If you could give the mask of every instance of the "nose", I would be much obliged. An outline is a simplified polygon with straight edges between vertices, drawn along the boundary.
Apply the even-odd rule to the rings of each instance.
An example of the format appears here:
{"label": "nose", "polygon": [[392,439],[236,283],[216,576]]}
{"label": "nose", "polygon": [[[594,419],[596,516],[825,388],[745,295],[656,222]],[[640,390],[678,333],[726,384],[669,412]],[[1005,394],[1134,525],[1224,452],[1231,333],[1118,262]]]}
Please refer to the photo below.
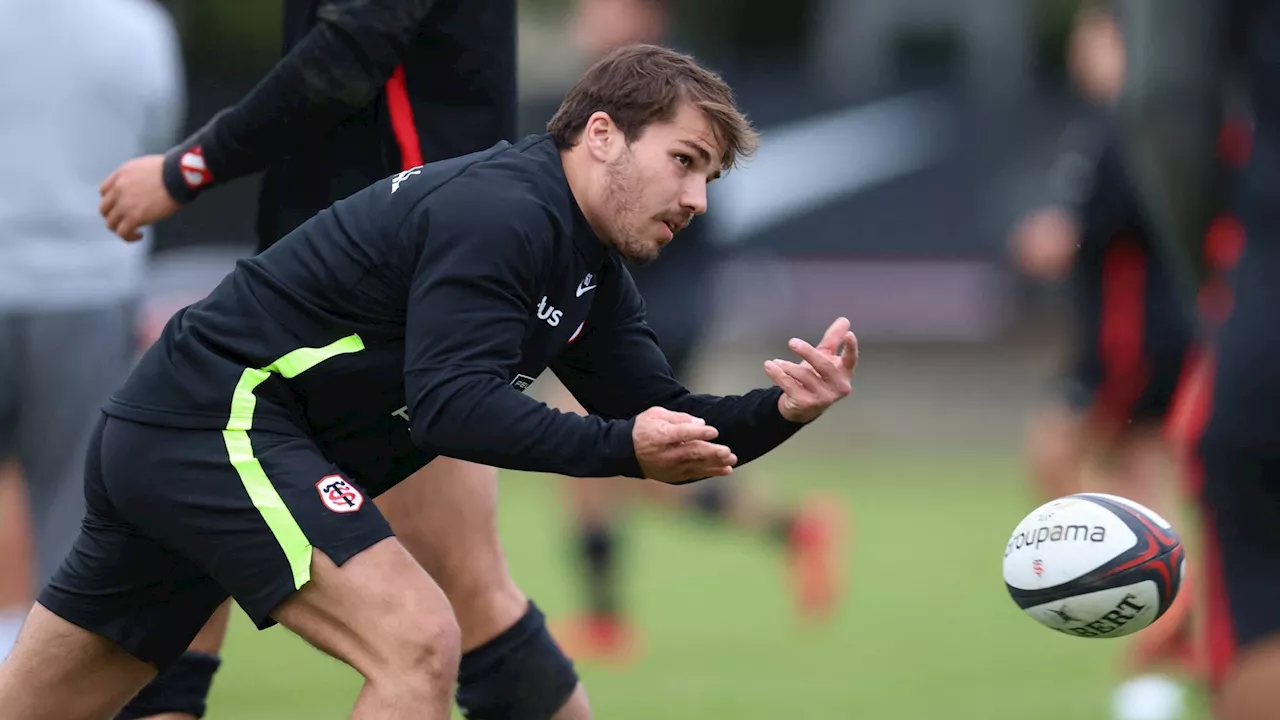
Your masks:
{"label": "nose", "polygon": [[685,185],[680,202],[682,209],[693,215],[700,215],[705,213],[707,209],[707,185],[705,179],[696,177]]}

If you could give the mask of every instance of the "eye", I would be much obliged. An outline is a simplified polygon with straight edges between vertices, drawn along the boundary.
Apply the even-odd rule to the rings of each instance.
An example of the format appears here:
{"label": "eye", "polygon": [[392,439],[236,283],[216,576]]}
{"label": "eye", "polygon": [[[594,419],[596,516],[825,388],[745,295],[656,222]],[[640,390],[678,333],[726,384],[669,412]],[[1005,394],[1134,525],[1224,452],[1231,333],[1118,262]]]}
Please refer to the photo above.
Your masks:
{"label": "eye", "polygon": [[679,163],[683,166],[687,168],[692,166],[694,162],[692,157],[688,155],[684,154],[677,154],[675,157]]}

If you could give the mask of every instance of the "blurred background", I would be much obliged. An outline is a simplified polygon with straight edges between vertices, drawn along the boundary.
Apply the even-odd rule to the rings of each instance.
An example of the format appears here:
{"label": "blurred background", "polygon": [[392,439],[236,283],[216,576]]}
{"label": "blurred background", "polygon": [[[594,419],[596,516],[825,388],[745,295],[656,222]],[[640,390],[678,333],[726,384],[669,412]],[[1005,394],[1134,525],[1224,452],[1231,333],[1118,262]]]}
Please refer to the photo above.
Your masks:
{"label": "blurred background", "polygon": [[[1047,201],[1064,133],[1095,111],[1068,73],[1068,43],[1078,0],[670,0],[663,41],[693,54],[726,77],[763,134],[756,159],[714,185],[706,222],[722,254],[713,279],[717,311],[690,384],[697,390],[729,394],[769,383],[760,363],[783,354],[792,335],[814,339],[839,314],[849,317],[862,345],[853,397],[762,461],[753,482],[786,499],[824,491],[848,511],[843,600],[827,623],[800,623],[790,610],[784,553],[751,536],[726,532],[638,503],[626,515],[624,590],[643,648],[626,663],[578,662],[601,719],[871,718],[877,720],[1106,718],[1126,642],[1073,639],[1035,625],[1009,600],[1000,573],[1002,549],[1014,525],[1039,502],[1023,459],[1028,420],[1044,403],[1066,361],[1070,327],[1063,284],[1028,281],[1012,258],[1010,236],[1020,217]],[[257,634],[238,610],[210,705],[210,718],[345,718],[359,678],[277,629]],[[187,84],[187,133],[251,89],[280,55],[280,1],[167,1],[182,38]],[[218,188],[156,229],[146,302],[155,320],[197,297],[252,251],[256,179]],[[503,481],[502,529],[515,577],[551,616],[573,610],[582,591],[572,552],[573,521],[558,481],[510,472]],[[614,13],[587,19],[575,0],[520,0],[521,131],[540,132],[565,91],[625,17]],[[1183,718],[1203,717],[1193,698]]]}
{"label": "blurred background", "polygon": [[[835,312],[848,312],[864,341],[987,342],[1007,335],[1020,321],[1017,283],[1007,270],[1006,235],[1015,217],[1041,199],[1059,135],[1082,107],[1066,78],[1065,47],[1076,0],[800,0],[784,4],[753,0],[671,0],[664,42],[693,53],[728,78],[765,137],[763,150],[752,166],[720,183],[707,218],[721,243],[735,251],[723,270],[726,306],[740,310],[722,318],[725,339],[750,340],[786,332],[811,331]],[[279,2],[215,4],[169,0],[183,34],[189,87],[188,129],[194,130],[252,86],[279,56]],[[586,36],[621,32],[621,20],[575,20],[575,0],[520,0],[522,132],[540,132],[564,93],[592,56]],[[181,251],[239,249],[250,243],[255,184],[242,182],[218,191],[160,229],[156,242],[157,259],[176,261]]]}
{"label": "blurred background", "polygon": [[[721,309],[710,351],[752,351],[798,333],[813,336],[839,314],[847,314],[868,350],[866,373],[906,369],[882,354],[892,350],[929,362],[941,352],[981,353],[1012,366],[982,373],[995,379],[1024,367],[1010,343],[1034,333],[1033,350],[1052,336],[1040,311],[1052,308],[1054,289],[1024,282],[1009,258],[1009,233],[1017,218],[1049,198],[1050,172],[1063,132],[1093,109],[1072,86],[1067,70],[1067,41],[1079,0],[805,0],[782,4],[758,0],[670,0],[663,42],[690,52],[725,76],[763,135],[759,157],[713,186],[707,222],[715,242],[726,249],[715,283]],[[280,55],[279,2],[219,4],[166,0],[181,29],[188,82],[188,133],[252,88]],[[582,19],[576,0],[520,0],[521,133],[541,132],[565,91],[593,57],[592,32],[603,45],[625,20]],[[252,179],[215,189],[157,229],[154,244],[153,296],[192,286],[188,272],[220,278],[230,260],[251,249],[257,185]],[[990,423],[954,422],[977,408],[942,402],[944,417],[928,413],[905,424],[917,433],[935,425],[961,432],[996,430]],[[998,379],[994,387],[970,387],[976,397],[995,403],[1016,384]],[[1015,421],[991,435],[1009,439]],[[886,432],[886,417],[872,423]],[[899,411],[912,404],[902,396]],[[909,383],[924,390],[925,379]]]}

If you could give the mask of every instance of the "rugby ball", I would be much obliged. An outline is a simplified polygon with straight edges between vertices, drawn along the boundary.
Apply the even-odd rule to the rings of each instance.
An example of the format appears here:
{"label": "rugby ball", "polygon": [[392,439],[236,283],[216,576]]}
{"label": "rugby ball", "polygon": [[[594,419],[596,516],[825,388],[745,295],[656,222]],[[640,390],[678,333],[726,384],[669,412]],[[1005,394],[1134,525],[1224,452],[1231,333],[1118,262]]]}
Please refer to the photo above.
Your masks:
{"label": "rugby ball", "polygon": [[1007,544],[1002,571],[1009,595],[1025,613],[1043,625],[1069,635],[1088,638],[1114,638],[1129,635],[1151,625],[1169,609],[1178,594],[1185,568],[1185,552],[1179,537],[1169,523],[1148,508],[1119,496],[1084,492],[1060,498],[1036,508],[1016,526]]}

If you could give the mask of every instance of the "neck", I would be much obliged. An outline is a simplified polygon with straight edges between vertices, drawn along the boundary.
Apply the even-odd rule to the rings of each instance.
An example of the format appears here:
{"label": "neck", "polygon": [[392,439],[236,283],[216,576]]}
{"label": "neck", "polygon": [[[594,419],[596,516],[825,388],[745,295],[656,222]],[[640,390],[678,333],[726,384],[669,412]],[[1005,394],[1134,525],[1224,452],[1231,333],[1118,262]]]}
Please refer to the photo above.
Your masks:
{"label": "neck", "polygon": [[598,204],[592,192],[592,169],[580,146],[560,151],[561,161],[568,185],[572,196],[594,234],[606,245],[610,244],[596,208]]}

